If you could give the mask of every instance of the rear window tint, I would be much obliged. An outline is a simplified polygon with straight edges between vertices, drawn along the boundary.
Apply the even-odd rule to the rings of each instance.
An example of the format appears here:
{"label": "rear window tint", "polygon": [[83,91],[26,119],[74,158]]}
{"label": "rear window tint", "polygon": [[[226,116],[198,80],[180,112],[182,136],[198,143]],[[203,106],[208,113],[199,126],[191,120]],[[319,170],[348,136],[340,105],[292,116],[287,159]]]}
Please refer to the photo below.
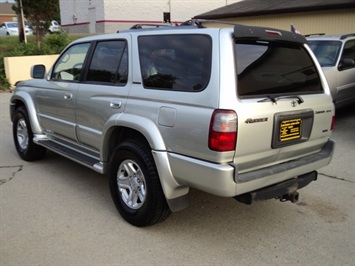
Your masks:
{"label": "rear window tint", "polygon": [[210,37],[206,35],[188,34],[181,34],[177,35],[153,35],[139,37],[139,52],[142,77],[144,87],[148,89],[154,89],[197,92],[204,90],[209,83],[211,68],[212,41]]}
{"label": "rear window tint", "polygon": [[238,93],[240,97],[249,97],[271,95],[299,94],[318,93],[323,91],[317,70],[307,51],[302,47],[294,45],[288,45],[276,43],[259,42],[249,43],[237,43],[236,45],[238,88]]}

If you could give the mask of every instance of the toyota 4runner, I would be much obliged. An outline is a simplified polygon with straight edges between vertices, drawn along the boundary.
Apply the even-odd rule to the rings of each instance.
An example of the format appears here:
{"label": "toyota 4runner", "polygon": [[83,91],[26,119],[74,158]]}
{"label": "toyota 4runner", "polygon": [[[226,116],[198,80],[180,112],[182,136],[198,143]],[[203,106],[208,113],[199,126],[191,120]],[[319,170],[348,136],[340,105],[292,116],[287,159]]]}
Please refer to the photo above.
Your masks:
{"label": "toyota 4runner", "polygon": [[318,178],[316,170],[329,164],[335,144],[330,138],[334,120],[334,107],[329,89],[321,68],[302,35],[275,29],[235,25],[223,28],[207,28],[197,22],[173,27],[145,28],[140,27],[112,34],[82,38],[67,46],[48,73],[43,65],[34,65],[31,70],[32,79],[18,83],[11,100],[10,108],[15,146],[20,157],[28,162],[43,158],[47,150],[53,151],[103,174],[108,174],[112,199],[123,218],[134,226],[146,226],[163,221],[169,214],[187,207],[190,187],[223,197],[232,197],[248,205],[256,201],[274,198],[295,202],[298,198],[298,190]]}

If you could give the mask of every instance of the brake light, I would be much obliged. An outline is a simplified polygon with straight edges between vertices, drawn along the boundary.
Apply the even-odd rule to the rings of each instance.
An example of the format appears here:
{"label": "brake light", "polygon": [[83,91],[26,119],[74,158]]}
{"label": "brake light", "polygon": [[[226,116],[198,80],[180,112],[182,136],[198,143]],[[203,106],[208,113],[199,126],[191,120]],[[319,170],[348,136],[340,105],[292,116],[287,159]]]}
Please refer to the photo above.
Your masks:
{"label": "brake light", "polygon": [[332,117],[332,118],[330,130],[332,131],[334,129],[335,121],[335,116]]}
{"label": "brake light", "polygon": [[235,150],[236,145],[237,129],[237,116],[235,112],[231,110],[222,110],[218,109],[213,112],[211,119],[209,133],[209,149],[216,151],[230,151]]}
{"label": "brake light", "polygon": [[270,35],[278,36],[282,36],[282,33],[278,31],[270,30],[265,30],[266,33]]}

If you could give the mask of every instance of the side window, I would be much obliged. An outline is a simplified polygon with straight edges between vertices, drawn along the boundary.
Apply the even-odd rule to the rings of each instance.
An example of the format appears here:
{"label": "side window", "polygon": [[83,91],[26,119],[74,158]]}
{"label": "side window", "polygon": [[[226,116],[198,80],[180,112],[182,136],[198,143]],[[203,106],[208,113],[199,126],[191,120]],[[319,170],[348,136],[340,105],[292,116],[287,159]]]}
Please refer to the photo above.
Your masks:
{"label": "side window", "polygon": [[52,80],[69,81],[78,81],[82,72],[83,66],[88,50],[90,46],[90,43],[83,43],[81,44],[77,44],[72,46],[63,53],[56,63],[53,70],[51,78]]}
{"label": "side window", "polygon": [[126,41],[122,40],[116,40],[112,41],[106,41],[98,42],[95,49],[89,68],[87,78],[87,82],[94,83],[105,83],[123,85],[127,83],[128,73],[128,52],[127,45]]}
{"label": "side window", "polygon": [[341,57],[339,67],[340,70],[343,70],[351,68],[355,68],[355,40],[351,40],[349,41],[348,41],[344,44],[344,48]]}
{"label": "side window", "polygon": [[211,68],[212,41],[209,36],[200,34],[182,34],[178,35],[167,35],[143,36],[139,37],[139,52],[142,77],[144,87],[148,89],[154,89],[197,92],[204,90],[209,83]]}

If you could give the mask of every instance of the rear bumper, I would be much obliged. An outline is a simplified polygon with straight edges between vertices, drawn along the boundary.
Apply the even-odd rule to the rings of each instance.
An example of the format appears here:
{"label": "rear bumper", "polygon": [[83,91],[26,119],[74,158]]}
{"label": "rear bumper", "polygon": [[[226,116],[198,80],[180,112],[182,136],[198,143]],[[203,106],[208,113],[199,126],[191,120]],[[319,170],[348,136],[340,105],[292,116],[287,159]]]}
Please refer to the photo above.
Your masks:
{"label": "rear bumper", "polygon": [[233,164],[216,164],[187,157],[181,155],[168,153],[168,156],[172,174],[179,185],[192,187],[215,195],[226,197],[232,197],[254,191],[286,181],[314,171],[323,167],[330,163],[334,151],[335,141],[329,140],[324,146],[320,152],[284,163],[238,175],[238,166]]}
{"label": "rear bumper", "polygon": [[[242,183],[262,178],[263,177],[277,174],[285,172],[302,167],[307,165],[311,165],[314,163],[325,160],[330,162],[332,155],[334,150],[335,142],[331,140],[329,140],[319,153],[314,154],[297,159],[269,167],[258,170],[237,175],[235,175],[235,183]],[[316,168],[312,170],[319,169]]]}

